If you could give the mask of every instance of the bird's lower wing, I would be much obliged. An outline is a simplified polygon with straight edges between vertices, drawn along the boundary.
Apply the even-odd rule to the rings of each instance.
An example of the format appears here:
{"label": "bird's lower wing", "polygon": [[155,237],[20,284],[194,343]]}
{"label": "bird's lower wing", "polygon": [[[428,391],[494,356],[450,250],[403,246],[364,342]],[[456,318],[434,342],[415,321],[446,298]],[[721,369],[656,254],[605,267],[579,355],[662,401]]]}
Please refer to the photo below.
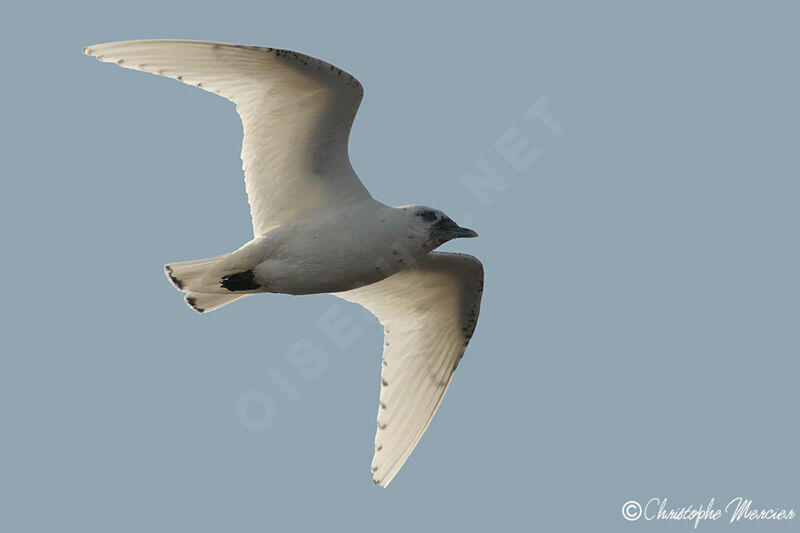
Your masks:
{"label": "bird's lower wing", "polygon": [[358,289],[334,294],[343,299],[360,304],[376,315],[385,328],[381,389],[372,469],[375,483],[387,486],[410,455],[438,409],[477,322],[483,285],[483,270],[481,262],[469,255],[446,253],[430,253],[419,260],[417,264],[376,283]]}
{"label": "bird's lower wing", "polygon": [[274,226],[322,206],[338,202],[348,203],[370,196],[353,171],[348,156],[348,139],[351,126],[363,95],[363,88],[353,76],[323,61],[291,51],[270,48],[207,42],[171,40],[142,40],[106,43],[85,47],[84,53],[123,67],[168,77],[221,96],[234,102],[243,124],[244,134],[242,160],[255,235],[259,235]]}

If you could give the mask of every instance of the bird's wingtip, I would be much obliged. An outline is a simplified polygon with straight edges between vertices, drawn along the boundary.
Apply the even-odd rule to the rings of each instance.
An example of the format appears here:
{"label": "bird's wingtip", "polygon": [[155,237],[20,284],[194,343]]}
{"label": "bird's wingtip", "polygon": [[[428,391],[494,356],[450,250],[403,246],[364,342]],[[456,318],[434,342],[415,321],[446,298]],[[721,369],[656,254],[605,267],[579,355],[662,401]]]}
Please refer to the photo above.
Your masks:
{"label": "bird's wingtip", "polygon": [[102,61],[102,56],[98,56],[97,54],[97,50],[98,44],[94,44],[96,45],[88,45],[83,47],[81,51],[85,55],[89,56],[96,57],[97,59]]}

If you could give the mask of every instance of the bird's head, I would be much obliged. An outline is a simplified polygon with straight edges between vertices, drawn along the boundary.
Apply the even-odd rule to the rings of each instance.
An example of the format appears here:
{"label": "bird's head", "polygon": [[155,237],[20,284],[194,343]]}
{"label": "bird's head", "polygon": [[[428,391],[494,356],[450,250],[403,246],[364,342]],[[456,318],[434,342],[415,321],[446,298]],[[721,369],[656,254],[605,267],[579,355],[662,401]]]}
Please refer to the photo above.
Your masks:
{"label": "bird's head", "polygon": [[435,247],[456,238],[469,238],[479,236],[476,232],[470,229],[461,227],[443,212],[432,207],[416,206],[406,206],[403,210],[405,216],[414,233],[422,235]]}

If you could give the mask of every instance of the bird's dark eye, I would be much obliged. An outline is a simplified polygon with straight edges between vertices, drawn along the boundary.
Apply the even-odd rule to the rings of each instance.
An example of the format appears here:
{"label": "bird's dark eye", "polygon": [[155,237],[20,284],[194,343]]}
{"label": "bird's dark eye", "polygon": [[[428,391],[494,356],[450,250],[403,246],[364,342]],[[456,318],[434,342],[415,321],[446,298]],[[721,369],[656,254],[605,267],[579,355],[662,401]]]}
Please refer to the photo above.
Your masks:
{"label": "bird's dark eye", "polygon": [[437,217],[435,212],[431,210],[423,210],[419,212],[418,211],[417,215],[427,222],[433,222]]}

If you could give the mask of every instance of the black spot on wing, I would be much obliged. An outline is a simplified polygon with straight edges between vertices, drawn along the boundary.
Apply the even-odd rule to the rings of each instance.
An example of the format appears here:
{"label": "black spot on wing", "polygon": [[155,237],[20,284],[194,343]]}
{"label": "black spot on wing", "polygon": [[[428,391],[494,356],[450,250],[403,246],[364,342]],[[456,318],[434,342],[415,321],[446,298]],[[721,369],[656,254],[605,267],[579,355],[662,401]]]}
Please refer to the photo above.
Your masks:
{"label": "black spot on wing", "polygon": [[221,280],[221,286],[230,291],[238,291],[255,290],[260,288],[260,284],[256,283],[254,279],[254,273],[252,269],[247,271],[237,273],[222,277]]}

